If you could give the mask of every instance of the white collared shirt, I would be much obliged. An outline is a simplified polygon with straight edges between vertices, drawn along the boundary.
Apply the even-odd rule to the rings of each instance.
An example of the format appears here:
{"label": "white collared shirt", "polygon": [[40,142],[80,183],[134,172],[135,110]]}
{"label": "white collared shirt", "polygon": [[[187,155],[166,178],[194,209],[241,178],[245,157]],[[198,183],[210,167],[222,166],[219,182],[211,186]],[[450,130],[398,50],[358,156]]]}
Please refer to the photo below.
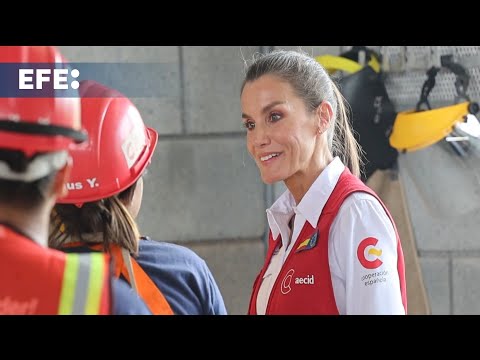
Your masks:
{"label": "white collared shirt", "polygon": [[[402,302],[397,266],[397,240],[393,226],[379,201],[369,194],[361,192],[356,192],[345,199],[330,229],[328,244],[328,257],[335,300],[340,314],[406,314]],[[281,235],[282,246],[278,252],[273,255],[263,278],[257,298],[257,314],[265,314],[266,308],[270,294],[281,268],[306,221],[315,229],[320,215],[337,182],[345,167],[340,158],[336,158],[326,167],[315,181],[297,206],[291,193],[287,189],[267,211],[267,220],[274,239]],[[361,241],[370,237],[378,239],[372,254],[366,250],[365,259],[372,261],[380,257],[382,264],[373,270],[363,267],[357,256],[357,249]],[[292,235],[288,225],[289,220],[295,213],[295,218]]]}

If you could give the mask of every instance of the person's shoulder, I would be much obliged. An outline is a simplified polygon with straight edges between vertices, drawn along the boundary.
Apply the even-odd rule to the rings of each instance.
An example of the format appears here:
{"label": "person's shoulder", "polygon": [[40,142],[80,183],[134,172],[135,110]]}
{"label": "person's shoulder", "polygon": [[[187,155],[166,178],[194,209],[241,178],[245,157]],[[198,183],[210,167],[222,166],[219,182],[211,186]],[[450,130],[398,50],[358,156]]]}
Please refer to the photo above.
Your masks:
{"label": "person's shoulder", "polygon": [[343,201],[342,205],[340,209],[352,208],[350,207],[357,205],[361,206],[361,205],[369,207],[377,207],[381,205],[377,198],[373,195],[364,191],[355,191],[345,198],[344,203]]}
{"label": "person's shoulder", "polygon": [[151,255],[158,256],[164,258],[174,259],[176,261],[200,263],[204,263],[204,260],[195,252],[191,249],[185,246],[177,244],[159,240],[154,240],[148,237],[142,237],[139,244],[140,252],[140,256]]}
{"label": "person's shoulder", "polygon": [[387,207],[382,204],[381,200],[374,195],[363,191],[358,191],[349,195],[344,201],[340,207],[336,217],[336,220],[332,226],[343,226],[339,224],[346,222],[349,223],[354,219],[363,223],[371,223],[371,221],[377,222],[378,221],[383,224],[391,224],[391,220],[389,218]]}

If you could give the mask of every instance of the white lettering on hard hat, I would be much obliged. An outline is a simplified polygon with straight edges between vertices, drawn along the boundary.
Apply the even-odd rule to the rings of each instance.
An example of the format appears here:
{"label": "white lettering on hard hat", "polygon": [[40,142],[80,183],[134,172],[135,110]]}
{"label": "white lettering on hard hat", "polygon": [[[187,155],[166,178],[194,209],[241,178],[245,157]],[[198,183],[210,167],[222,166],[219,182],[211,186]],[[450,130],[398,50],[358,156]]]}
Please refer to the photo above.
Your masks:
{"label": "white lettering on hard hat", "polygon": [[[84,182],[80,182],[82,181],[78,182],[67,182],[66,184],[66,188],[69,190],[82,190],[84,187]],[[91,188],[99,187],[99,183],[97,183],[96,178],[87,178],[86,181],[90,187]]]}
{"label": "white lettering on hard hat", "polygon": [[87,178],[86,180],[88,184],[89,184],[91,188],[98,187],[99,185],[100,184],[96,183],[96,178],[89,179]]}
{"label": "white lettering on hard hat", "polygon": [[[135,125],[128,134],[123,142],[121,146],[128,168],[132,167],[138,159],[142,152],[146,142],[144,130],[142,130],[140,126],[135,127]],[[128,116],[133,119],[139,116],[136,110],[130,107]]]}
{"label": "white lettering on hard hat", "polygon": [[67,189],[70,190],[79,190],[83,189],[83,184],[80,182],[74,182],[76,183],[71,182],[67,182],[66,185]]}

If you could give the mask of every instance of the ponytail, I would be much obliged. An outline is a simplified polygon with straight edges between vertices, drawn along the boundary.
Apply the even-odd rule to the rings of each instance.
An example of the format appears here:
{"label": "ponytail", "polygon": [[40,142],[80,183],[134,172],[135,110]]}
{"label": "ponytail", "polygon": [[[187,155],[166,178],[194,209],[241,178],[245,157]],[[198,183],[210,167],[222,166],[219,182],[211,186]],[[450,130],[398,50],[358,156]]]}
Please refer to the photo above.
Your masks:
{"label": "ponytail", "polygon": [[140,233],[137,224],[124,204],[122,200],[132,198],[136,183],[121,193],[99,201],[85,203],[80,209],[76,205],[70,204],[56,204],[51,216],[51,229],[49,239],[49,246],[58,249],[74,239],[86,242],[86,238],[90,235],[102,232],[103,247],[108,251],[111,245],[117,245],[128,250],[134,256],[138,256],[138,241],[140,237]]}
{"label": "ponytail", "polygon": [[339,156],[343,163],[349,168],[353,175],[360,177],[361,168],[363,165],[362,157],[363,152],[360,145],[355,139],[351,125],[348,119],[347,106],[348,105],[345,100],[334,81],[332,79],[332,86],[337,102],[337,117],[335,125],[335,129],[333,129],[332,152],[333,156]]}

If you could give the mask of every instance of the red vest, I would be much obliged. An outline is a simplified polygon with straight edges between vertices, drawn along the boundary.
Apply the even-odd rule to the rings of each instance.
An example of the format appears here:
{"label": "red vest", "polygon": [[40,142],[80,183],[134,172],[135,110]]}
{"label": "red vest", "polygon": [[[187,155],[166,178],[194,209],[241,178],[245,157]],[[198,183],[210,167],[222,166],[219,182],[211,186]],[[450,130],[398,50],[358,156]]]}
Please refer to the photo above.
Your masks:
{"label": "red vest", "polygon": [[[338,309],[335,300],[331,278],[328,255],[328,237],[331,225],[345,199],[354,192],[365,192],[371,194],[381,203],[392,223],[396,234],[397,242],[397,266],[400,283],[403,304],[406,312],[407,304],[403,253],[395,224],[388,210],[377,195],[346,168],[340,177],[333,191],[323,209],[316,228],[306,222],[280,271],[269,298],[265,314],[339,315]],[[270,262],[274,250],[281,238],[281,234],[275,242],[270,231],[268,249],[264,266],[254,283],[248,314],[257,314],[256,307],[258,292],[265,272]],[[311,284],[316,286],[305,286]]]}
{"label": "red vest", "polygon": [[51,315],[62,314],[97,314],[106,315],[111,313],[111,298],[109,257],[102,254],[66,254],[62,252],[40,246],[33,241],[17,233],[7,226],[0,225],[0,314],[16,314],[20,315],[37,314]]}

